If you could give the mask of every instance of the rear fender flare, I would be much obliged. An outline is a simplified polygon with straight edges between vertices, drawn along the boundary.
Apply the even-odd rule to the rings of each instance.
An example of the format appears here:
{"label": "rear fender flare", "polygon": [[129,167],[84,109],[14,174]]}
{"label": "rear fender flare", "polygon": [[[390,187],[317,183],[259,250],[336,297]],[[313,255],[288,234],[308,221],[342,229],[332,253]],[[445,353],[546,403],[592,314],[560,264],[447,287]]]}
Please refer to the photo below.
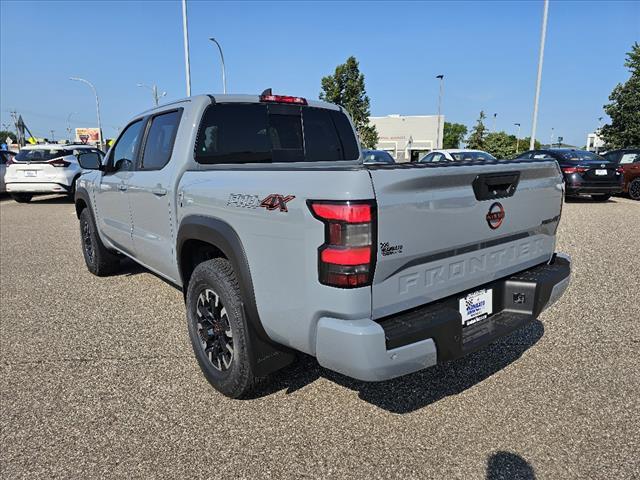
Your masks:
{"label": "rear fender flare", "polygon": [[241,239],[233,227],[223,220],[213,217],[197,215],[189,215],[182,220],[178,229],[176,255],[185,297],[189,279],[184,277],[185,272],[182,264],[183,248],[188,240],[198,240],[212,245],[221,251],[231,264],[239,284],[245,318],[250,336],[250,354],[254,374],[258,376],[264,376],[285,366],[293,361],[294,353],[289,349],[272,341],[265,330],[259,316],[254,293],[254,289],[248,261]]}

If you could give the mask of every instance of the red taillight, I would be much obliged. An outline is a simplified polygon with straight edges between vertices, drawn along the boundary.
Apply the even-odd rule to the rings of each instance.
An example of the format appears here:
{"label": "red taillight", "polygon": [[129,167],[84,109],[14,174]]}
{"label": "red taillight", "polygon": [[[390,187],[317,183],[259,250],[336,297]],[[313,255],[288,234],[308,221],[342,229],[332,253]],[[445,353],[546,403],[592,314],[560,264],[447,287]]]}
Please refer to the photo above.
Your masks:
{"label": "red taillight", "polygon": [[307,105],[306,99],[301,97],[288,96],[278,95],[260,95],[260,102],[283,103],[290,104]]}
{"label": "red taillight", "polygon": [[309,201],[308,204],[313,216],[325,224],[325,241],[319,248],[318,261],[319,279],[322,284],[341,288],[355,288],[370,285],[373,277],[376,256],[375,243],[375,203],[371,201],[345,201],[341,202],[325,201]]}
{"label": "red taillight", "polygon": [[624,172],[624,168],[620,166],[619,165],[616,169],[616,172],[619,174],[623,174]]}
{"label": "red taillight", "polygon": [[57,159],[51,160],[47,162],[49,164],[55,167],[68,167],[71,163],[67,161],[66,162],[63,158],[59,158]]}
{"label": "red taillight", "polygon": [[587,171],[588,169],[589,168],[581,167],[564,167],[563,166],[562,171],[567,174],[579,173],[583,173]]}

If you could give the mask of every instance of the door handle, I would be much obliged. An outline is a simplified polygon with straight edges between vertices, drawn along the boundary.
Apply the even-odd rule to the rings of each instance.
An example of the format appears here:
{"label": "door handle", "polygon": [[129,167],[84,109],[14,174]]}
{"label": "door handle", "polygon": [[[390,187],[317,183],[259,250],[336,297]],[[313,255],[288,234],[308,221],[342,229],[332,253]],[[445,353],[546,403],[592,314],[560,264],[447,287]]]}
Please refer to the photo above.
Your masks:
{"label": "door handle", "polygon": [[160,187],[156,187],[152,189],[152,193],[155,195],[159,196],[163,196],[167,194],[167,190],[164,188]]}
{"label": "door handle", "polygon": [[123,184],[119,184],[118,189],[121,191],[126,191],[128,187],[126,186],[128,185],[121,183]]}

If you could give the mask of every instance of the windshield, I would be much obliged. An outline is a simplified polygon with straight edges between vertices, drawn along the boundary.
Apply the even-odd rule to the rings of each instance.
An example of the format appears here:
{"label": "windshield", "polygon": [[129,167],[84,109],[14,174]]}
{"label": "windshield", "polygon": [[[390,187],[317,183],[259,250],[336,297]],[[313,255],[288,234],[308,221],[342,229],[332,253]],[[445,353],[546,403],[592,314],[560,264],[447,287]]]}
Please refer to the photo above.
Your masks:
{"label": "windshield", "polygon": [[599,162],[608,161],[608,160],[599,155],[587,151],[574,150],[570,151],[559,151],[555,153],[559,154],[565,160],[581,162],[579,161],[597,161]]}
{"label": "windshield", "polygon": [[22,149],[15,157],[15,161],[26,162],[44,162],[56,158],[69,155],[72,153],[67,150],[61,149],[43,149],[36,148],[32,149]]}
{"label": "windshield", "polygon": [[364,163],[380,163],[391,164],[395,163],[394,159],[388,152],[384,151],[380,151],[365,150],[363,153],[363,157]]}
{"label": "windshield", "polygon": [[196,146],[196,161],[205,164],[223,164],[336,161],[358,159],[359,153],[353,129],[346,115],[341,112],[327,109],[293,105],[254,103],[244,104],[234,103],[212,105],[205,111],[199,130]]}
{"label": "windshield", "polygon": [[496,158],[490,154],[485,152],[452,152],[451,155],[455,161],[465,161],[486,160],[496,160]]}

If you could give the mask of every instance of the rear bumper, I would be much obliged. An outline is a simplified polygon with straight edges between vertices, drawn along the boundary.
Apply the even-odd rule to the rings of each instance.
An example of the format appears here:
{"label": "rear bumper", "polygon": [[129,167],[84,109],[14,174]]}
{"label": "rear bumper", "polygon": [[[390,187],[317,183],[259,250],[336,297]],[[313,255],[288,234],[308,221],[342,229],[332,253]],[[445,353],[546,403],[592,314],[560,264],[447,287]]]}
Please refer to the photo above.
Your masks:
{"label": "rear bumper", "polygon": [[70,191],[70,186],[62,183],[48,182],[14,182],[6,184],[6,191],[9,193],[66,193]]}
{"label": "rear bumper", "polygon": [[530,322],[562,296],[570,281],[570,257],[558,254],[549,262],[511,276],[473,289],[493,288],[494,313],[484,320],[464,328],[458,308],[459,299],[470,292],[462,292],[434,303],[376,321],[370,319],[350,320],[323,318],[318,322],[316,345],[316,358],[322,366],[360,380],[369,381],[381,381],[414,372],[441,362],[455,359],[474,351],[508,334]]}
{"label": "rear bumper", "polygon": [[565,194],[569,196],[571,195],[588,194],[614,194],[622,192],[624,186],[620,183],[616,184],[602,185],[573,185],[567,184]]}

